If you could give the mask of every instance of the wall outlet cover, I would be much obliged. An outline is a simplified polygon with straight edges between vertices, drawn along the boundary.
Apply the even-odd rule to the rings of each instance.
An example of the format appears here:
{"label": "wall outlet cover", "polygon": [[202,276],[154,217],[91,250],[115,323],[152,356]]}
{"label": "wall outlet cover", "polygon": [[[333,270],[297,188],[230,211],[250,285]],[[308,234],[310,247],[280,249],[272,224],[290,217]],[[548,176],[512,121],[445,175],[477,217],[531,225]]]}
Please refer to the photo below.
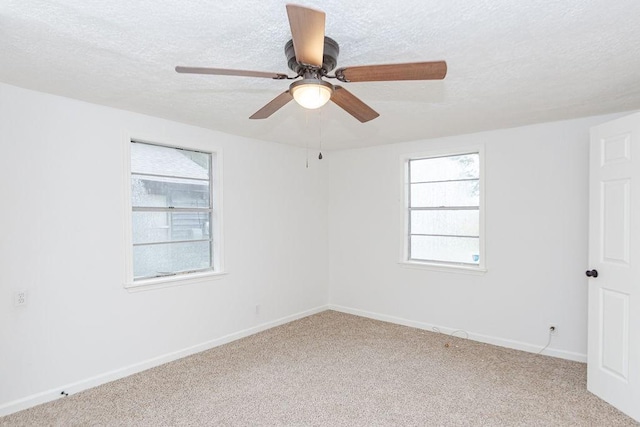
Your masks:
{"label": "wall outlet cover", "polygon": [[14,306],[18,307],[21,306],[26,306],[27,304],[27,291],[25,290],[15,290],[14,293],[13,297]]}

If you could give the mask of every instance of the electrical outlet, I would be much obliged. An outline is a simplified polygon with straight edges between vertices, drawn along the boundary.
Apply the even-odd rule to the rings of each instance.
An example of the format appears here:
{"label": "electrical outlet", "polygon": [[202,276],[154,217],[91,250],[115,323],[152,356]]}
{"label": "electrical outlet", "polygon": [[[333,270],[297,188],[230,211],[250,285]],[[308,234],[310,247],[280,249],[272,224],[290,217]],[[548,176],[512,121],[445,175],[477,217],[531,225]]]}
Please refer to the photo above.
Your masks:
{"label": "electrical outlet", "polygon": [[256,304],[255,307],[255,314],[258,315],[259,315],[261,310],[261,306],[260,304]]}
{"label": "electrical outlet", "polygon": [[14,305],[15,307],[24,306],[28,305],[27,304],[27,291],[25,290],[16,290],[18,291],[14,291],[14,299],[13,297]]}
{"label": "electrical outlet", "polygon": [[552,335],[557,335],[558,333],[558,329],[557,325],[553,324],[550,324],[549,327],[549,333]]}

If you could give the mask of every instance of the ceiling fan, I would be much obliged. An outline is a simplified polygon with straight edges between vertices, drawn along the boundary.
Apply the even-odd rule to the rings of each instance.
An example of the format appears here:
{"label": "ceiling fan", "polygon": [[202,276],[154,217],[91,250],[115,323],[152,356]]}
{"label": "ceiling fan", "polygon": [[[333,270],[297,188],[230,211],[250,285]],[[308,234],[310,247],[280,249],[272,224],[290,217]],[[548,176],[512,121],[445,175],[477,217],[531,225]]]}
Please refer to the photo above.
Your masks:
{"label": "ceiling fan", "polygon": [[215,68],[177,66],[175,70],[179,73],[204,74],[269,78],[279,80],[297,80],[290,84],[289,88],[252,115],[249,119],[266,119],[293,99],[304,108],[311,109],[320,108],[330,100],[363,123],[376,118],[380,115],[361,100],[341,86],[329,83],[325,79],[336,79],[344,83],[355,82],[414,80],[436,80],[445,78],[447,70],[446,61],[422,62],[347,67],[336,69],[333,76],[328,74],[336,67],[339,50],[338,43],[325,35],[325,12],[293,4],[287,4],[286,9],[293,39],[285,44],[285,53],[289,68],[297,75],[291,78],[287,74],[268,72]]}

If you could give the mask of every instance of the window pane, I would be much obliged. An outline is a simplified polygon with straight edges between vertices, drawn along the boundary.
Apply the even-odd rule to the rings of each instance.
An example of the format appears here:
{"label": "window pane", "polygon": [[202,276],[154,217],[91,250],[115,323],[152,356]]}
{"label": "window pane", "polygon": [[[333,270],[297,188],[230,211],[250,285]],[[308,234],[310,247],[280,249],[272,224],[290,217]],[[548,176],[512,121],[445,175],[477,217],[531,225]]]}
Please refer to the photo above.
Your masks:
{"label": "window pane", "polygon": [[479,181],[476,180],[472,181],[447,182],[433,183],[411,184],[410,195],[411,207],[449,207],[472,206],[479,206]]}
{"label": "window pane", "polygon": [[134,278],[151,277],[184,271],[188,271],[206,269],[211,267],[211,244],[208,242],[192,242],[160,244],[145,246],[134,246],[133,250]]}
{"label": "window pane", "polygon": [[441,157],[413,160],[410,161],[410,167],[411,171],[410,182],[420,182],[437,181],[456,180],[472,178],[479,178],[479,155],[476,153],[455,156]]}
{"label": "window pane", "polygon": [[411,234],[418,234],[460,235],[470,236],[479,236],[479,210],[422,210],[411,212]]}
{"label": "window pane", "polygon": [[207,212],[133,212],[133,243],[145,243],[175,241],[186,240],[201,240],[210,238],[210,214]]}
{"label": "window pane", "polygon": [[210,154],[174,148],[135,142],[131,144],[131,169],[132,173],[158,175],[176,177],[201,179],[208,180],[210,167]]}
{"label": "window pane", "polygon": [[208,181],[203,181],[179,178],[153,177],[141,175],[132,175],[132,206],[137,207],[193,207],[210,208],[210,189]]}
{"label": "window pane", "polygon": [[437,261],[478,265],[479,263],[479,238],[438,237],[422,236],[410,236],[411,256],[411,260]]}

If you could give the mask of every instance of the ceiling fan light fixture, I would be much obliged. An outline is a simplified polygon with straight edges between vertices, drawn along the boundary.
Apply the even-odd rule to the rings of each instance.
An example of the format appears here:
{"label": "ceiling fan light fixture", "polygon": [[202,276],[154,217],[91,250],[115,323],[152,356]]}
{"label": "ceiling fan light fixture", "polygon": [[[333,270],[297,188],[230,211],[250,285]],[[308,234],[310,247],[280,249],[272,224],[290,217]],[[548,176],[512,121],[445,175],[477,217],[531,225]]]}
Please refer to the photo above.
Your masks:
{"label": "ceiling fan light fixture", "polygon": [[290,92],[296,102],[303,107],[307,109],[316,109],[325,105],[330,99],[334,90],[333,85],[322,80],[316,79],[304,79],[292,83],[290,87]]}

